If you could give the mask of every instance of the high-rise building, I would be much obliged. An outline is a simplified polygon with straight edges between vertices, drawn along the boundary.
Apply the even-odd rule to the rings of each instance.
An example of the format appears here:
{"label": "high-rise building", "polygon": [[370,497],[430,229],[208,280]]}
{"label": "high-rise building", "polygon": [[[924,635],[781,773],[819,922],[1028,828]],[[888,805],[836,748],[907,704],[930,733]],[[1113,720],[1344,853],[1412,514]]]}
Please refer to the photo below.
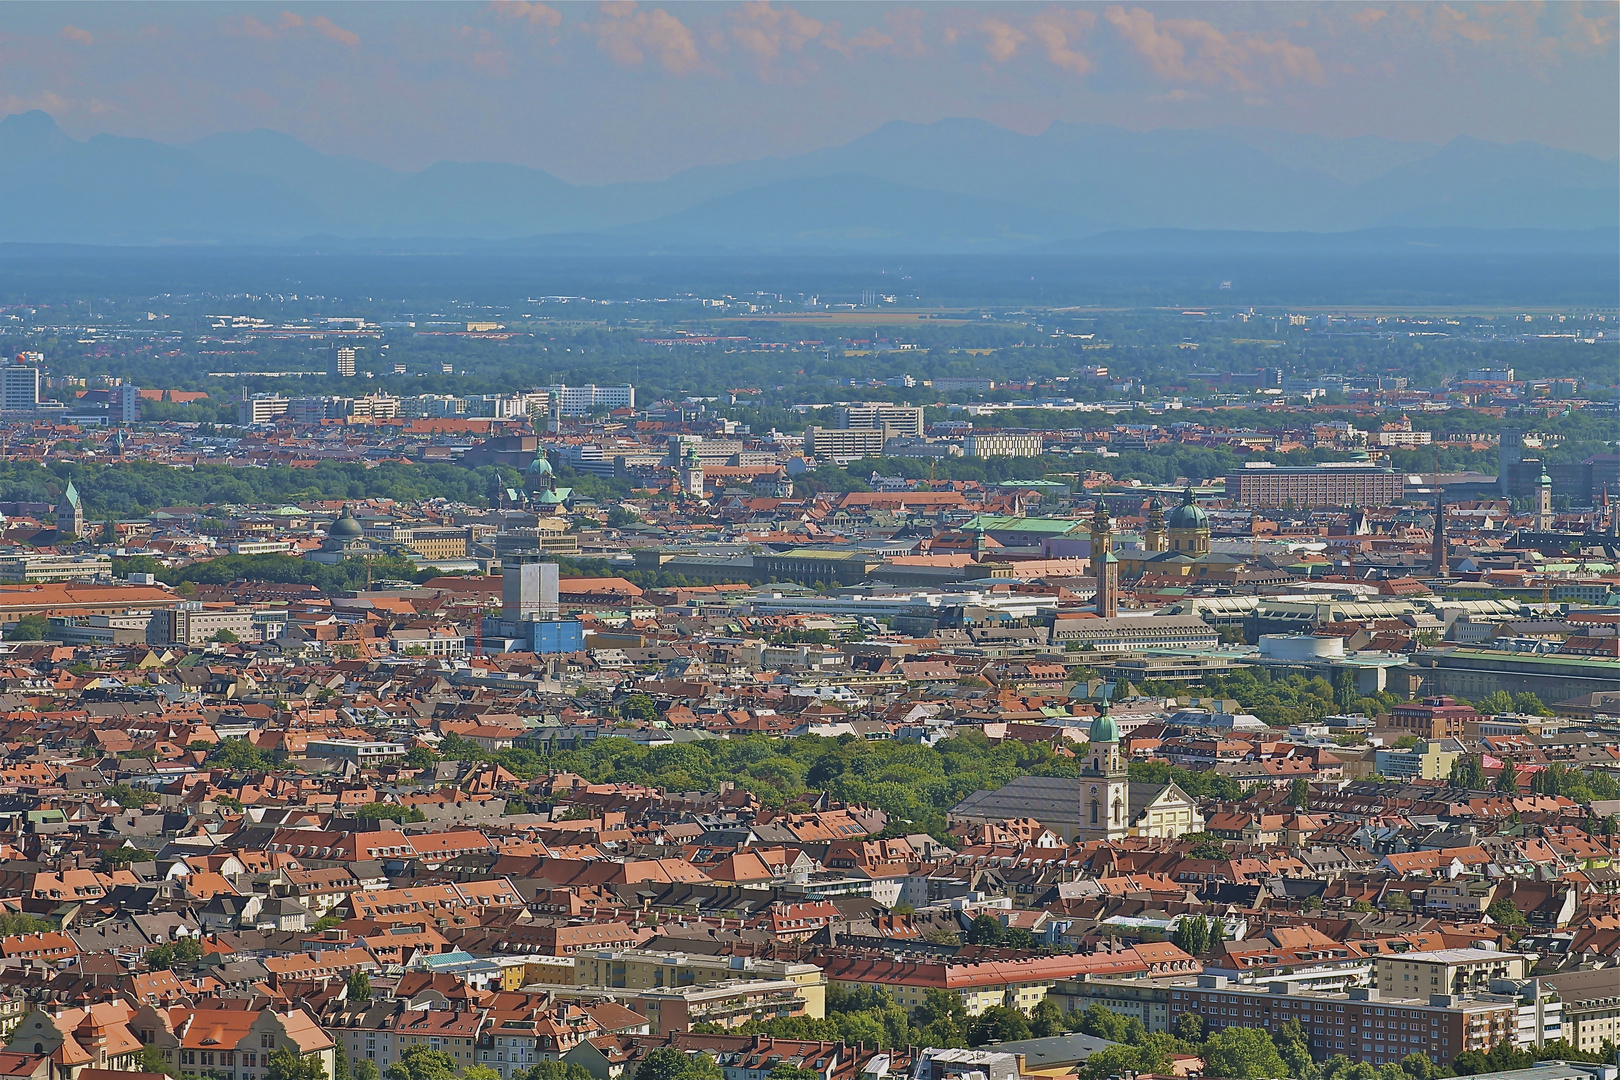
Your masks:
{"label": "high-rise building", "polygon": [[0,368],[0,406],[6,411],[32,411],[38,408],[41,370],[32,364],[13,364]]}
{"label": "high-rise building", "polygon": [[924,429],[924,413],[921,407],[893,405],[882,403],[869,403],[835,408],[833,414],[835,426],[841,429],[885,429],[889,435],[899,437],[921,437]]}
{"label": "high-rise building", "polygon": [[554,562],[543,562],[517,557],[503,561],[502,584],[502,620],[521,621],[556,617],[559,609],[559,566]]}
{"label": "high-rise building", "polygon": [[327,373],[329,377],[340,378],[351,378],[355,376],[357,359],[362,354],[360,350],[353,346],[343,345],[335,345],[330,350]]}
{"label": "high-rise building", "polygon": [[591,384],[580,386],[571,386],[556,384],[544,388],[556,410],[565,415],[581,416],[603,409],[635,408],[635,390],[632,385],[602,386]]}
{"label": "high-rise building", "polygon": [[141,418],[141,393],[139,387],[126,382],[118,386],[111,412],[118,423],[138,423]]}

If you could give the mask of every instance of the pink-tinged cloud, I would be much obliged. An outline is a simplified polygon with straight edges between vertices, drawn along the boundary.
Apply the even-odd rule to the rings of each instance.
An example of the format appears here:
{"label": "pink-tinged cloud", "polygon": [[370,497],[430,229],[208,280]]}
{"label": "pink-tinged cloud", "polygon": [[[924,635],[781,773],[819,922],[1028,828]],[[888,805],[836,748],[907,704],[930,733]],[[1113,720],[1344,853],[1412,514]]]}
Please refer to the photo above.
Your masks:
{"label": "pink-tinged cloud", "polygon": [[1388,16],[1388,11],[1376,8],[1361,8],[1353,13],[1351,17],[1357,23],[1363,27],[1370,27]]}
{"label": "pink-tinged cloud", "polygon": [[554,29],[562,22],[561,13],[546,4],[527,0],[492,0],[491,7],[499,17],[527,22],[530,26]]}
{"label": "pink-tinged cloud", "polygon": [[1258,89],[1262,80],[1278,85],[1294,80],[1320,85],[1325,81],[1322,64],[1312,49],[1281,38],[1248,33],[1224,34],[1210,23],[1200,20],[1178,19],[1160,21],[1146,9],[1111,6],[1105,10],[1105,19],[1132,45],[1157,76],[1168,81],[1201,83],[1213,86],[1223,85],[1248,93]]}
{"label": "pink-tinged cloud", "polygon": [[805,16],[789,7],[775,8],[766,0],[748,0],[732,13],[734,23],[731,28],[732,37],[747,51],[763,64],[780,56],[784,50],[798,52],[807,43],[820,37],[826,28],[820,21]]}
{"label": "pink-tinged cloud", "polygon": [[1069,11],[1062,9],[1054,9],[1038,16],[1031,22],[1031,33],[1045,48],[1049,60],[1054,64],[1076,75],[1087,75],[1092,65],[1090,59],[1073,46],[1095,25],[1096,17],[1091,11]]}
{"label": "pink-tinged cloud", "polygon": [[61,35],[64,39],[87,46],[94,44],[94,36],[88,31],[71,25],[62,27]]}
{"label": "pink-tinged cloud", "polygon": [[650,11],[638,11],[633,0],[617,0],[600,5],[606,18],[587,28],[596,33],[600,48],[614,61],[625,66],[637,66],[643,63],[648,53],[654,55],[665,69],[673,74],[682,75],[701,70],[704,66],[690,30],[678,19],[661,8]]}
{"label": "pink-tinged cloud", "polygon": [[267,41],[274,40],[277,35],[275,31],[251,15],[246,15],[238,19],[228,20],[223,24],[222,31],[229,36],[249,37]]}
{"label": "pink-tinged cloud", "polygon": [[985,49],[990,59],[998,63],[1002,63],[1012,58],[1017,52],[1020,45],[1027,40],[1027,35],[1009,23],[996,19],[985,19],[979,24],[979,28],[987,37]]}

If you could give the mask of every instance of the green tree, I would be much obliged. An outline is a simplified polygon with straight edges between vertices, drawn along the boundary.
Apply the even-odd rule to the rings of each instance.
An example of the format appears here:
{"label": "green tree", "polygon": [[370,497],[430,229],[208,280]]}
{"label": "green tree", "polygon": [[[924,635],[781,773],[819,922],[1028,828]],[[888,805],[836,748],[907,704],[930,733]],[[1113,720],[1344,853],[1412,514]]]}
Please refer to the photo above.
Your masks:
{"label": "green tree", "polygon": [[381,802],[372,802],[360,806],[356,812],[356,817],[363,821],[392,820],[400,822],[418,822],[426,820],[426,816],[419,808]]}
{"label": "green tree", "polygon": [[1281,1025],[1271,1034],[1274,1044],[1287,1069],[1287,1075],[1295,1080],[1310,1080],[1318,1072],[1311,1053],[1311,1039],[1298,1019],[1290,1019]]}
{"label": "green tree", "polygon": [[1476,711],[1483,715],[1500,715],[1514,712],[1514,699],[1511,693],[1501,690],[1497,690],[1481,698],[1475,705]]}
{"label": "green tree", "polygon": [[1513,697],[1513,711],[1517,713],[1544,717],[1554,715],[1553,711],[1544,704],[1537,694],[1528,691],[1517,694]]}
{"label": "green tree", "polygon": [[1190,955],[1197,956],[1205,952],[1210,945],[1210,931],[1208,921],[1203,916],[1187,916],[1183,915],[1171,933],[1171,942]]}
{"label": "green tree", "polygon": [[659,718],[654,700],[649,695],[642,693],[636,693],[628,696],[620,707],[620,714],[627,719],[640,720],[650,722]]}
{"label": "green tree", "polygon": [[386,1080],[454,1080],[459,1069],[459,1063],[448,1052],[430,1049],[426,1044],[414,1044],[404,1050],[400,1059],[388,1066],[384,1073]]}
{"label": "green tree", "polygon": [[352,1074],[353,1080],[380,1080],[379,1071],[374,1061],[362,1058],[355,1061],[352,1068]]}
{"label": "green tree", "polygon": [[318,1057],[306,1057],[295,1054],[284,1047],[271,1052],[267,1059],[266,1080],[328,1080],[326,1069]]}
{"label": "green tree", "polygon": [[1223,842],[1219,838],[1207,833],[1194,833],[1180,838],[1184,841],[1190,841],[1192,846],[1188,854],[1190,858],[1217,860],[1223,860],[1229,857]]}
{"label": "green tree", "polygon": [[1352,707],[1359,696],[1357,692],[1354,673],[1348,670],[1341,670],[1335,677],[1333,685],[1333,696],[1334,704],[1342,711],[1347,711]]}
{"label": "green tree", "polygon": [[1478,755],[1463,755],[1453,762],[1449,780],[1452,785],[1471,791],[1479,791],[1486,789],[1488,781]]}
{"label": "green tree", "polygon": [[1291,783],[1290,796],[1290,804],[1300,810],[1305,810],[1309,808],[1311,790],[1308,778],[1301,776],[1293,779]]}
{"label": "green tree", "polygon": [[1506,794],[1513,794],[1518,792],[1518,786],[1516,778],[1516,770],[1512,761],[1505,761],[1494,786],[1496,791]]}
{"label": "green tree", "polygon": [[1403,892],[1391,890],[1384,894],[1383,903],[1386,908],[1391,910],[1410,911],[1412,907],[1410,898]]}
{"label": "green tree", "polygon": [[1020,1009],[1004,1005],[987,1007],[974,1019],[969,1028],[967,1039],[970,1046],[980,1046],[993,1042],[1011,1042],[1030,1038],[1032,1034],[1031,1027]]}
{"label": "green tree", "polygon": [[241,640],[238,635],[226,628],[220,628],[209,640],[219,643],[237,643]]}
{"label": "green tree", "polygon": [[275,763],[272,755],[244,739],[229,738],[221,741],[207,754],[206,763],[211,767],[235,773],[268,771]]}
{"label": "green tree", "polygon": [[1006,935],[1006,928],[1000,920],[989,914],[982,914],[974,918],[967,931],[967,942],[972,945],[993,946],[1001,945]]}
{"label": "green tree", "polygon": [[1288,1068],[1270,1037],[1262,1029],[1237,1027],[1225,1029],[1212,1035],[1205,1045],[1203,1054],[1209,1075],[1240,1080],[1275,1080],[1289,1076]]}
{"label": "green tree", "polygon": [[441,759],[432,749],[424,746],[418,746],[407,751],[402,763],[411,768],[418,769],[429,769]]}
{"label": "green tree", "polygon": [[171,1077],[178,1077],[179,1073],[174,1065],[165,1061],[161,1049],[154,1043],[148,1043],[142,1047],[142,1053],[140,1071],[157,1074],[165,1074]]}
{"label": "green tree", "polygon": [[577,1064],[558,1061],[542,1061],[526,1071],[514,1075],[514,1080],[592,1080],[591,1075],[584,1067]]}
{"label": "green tree", "polygon": [[6,640],[19,641],[42,641],[49,628],[48,617],[42,614],[34,613],[22,617],[8,629],[5,635]]}
{"label": "green tree", "polygon": [[117,783],[106,789],[106,795],[114,800],[125,810],[161,802],[161,797],[157,792],[146,789],[135,788],[125,783]]}
{"label": "green tree", "polygon": [[1504,896],[1491,901],[1485,912],[1496,924],[1508,927],[1523,927],[1528,924],[1525,916],[1511,901],[1508,897]]}
{"label": "green tree", "polygon": [[1205,1040],[1207,1033],[1207,1027],[1204,1018],[1196,1013],[1186,1012],[1178,1016],[1173,1026],[1173,1033],[1175,1037],[1189,1043],[1200,1043]]}
{"label": "green tree", "polygon": [[1064,1014],[1061,1008],[1051,996],[1042,998],[1032,1010],[1029,1022],[1030,1030],[1035,1037],[1049,1037],[1062,1034],[1066,1030]]}
{"label": "green tree", "polygon": [[767,1075],[769,1080],[823,1080],[821,1073],[814,1069],[794,1065],[784,1059],[778,1062]]}
{"label": "green tree", "polygon": [[1035,950],[1040,946],[1032,931],[1022,927],[1008,927],[1001,943],[1002,947],[1019,950]]}
{"label": "green tree", "polygon": [[920,1029],[918,1040],[919,1045],[953,1048],[965,1047],[968,1023],[966,1009],[959,995],[935,988],[925,990],[923,1002],[913,1010],[911,1018],[913,1024]]}
{"label": "green tree", "polygon": [[356,970],[349,976],[347,986],[347,1000],[355,1003],[372,1001],[372,990],[368,974],[364,971]]}

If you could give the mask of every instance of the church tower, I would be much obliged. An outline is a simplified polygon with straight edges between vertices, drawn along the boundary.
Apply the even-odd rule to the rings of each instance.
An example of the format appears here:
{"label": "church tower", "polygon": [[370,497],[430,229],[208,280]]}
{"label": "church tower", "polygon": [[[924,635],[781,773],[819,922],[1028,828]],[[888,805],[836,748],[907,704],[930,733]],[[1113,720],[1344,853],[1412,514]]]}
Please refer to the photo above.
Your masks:
{"label": "church tower", "polygon": [[58,538],[64,540],[71,538],[81,538],[85,536],[86,523],[80,495],[70,478],[56,509],[56,525]]}
{"label": "church tower", "polygon": [[1117,618],[1117,602],[1119,561],[1112,551],[1112,531],[1111,522],[1105,502],[1100,498],[1095,501],[1091,529],[1090,555],[1095,575],[1096,591],[1094,610],[1099,618]]}
{"label": "church tower", "polygon": [[1104,696],[1099,716],[1090,725],[1090,745],[1087,762],[1081,776],[1081,822],[1075,833],[1075,840],[1116,840],[1128,836],[1130,815],[1128,771],[1119,746],[1120,735],[1118,725],[1108,713],[1108,702]]}
{"label": "church tower", "polygon": [[1446,511],[1442,493],[1437,493],[1436,500],[1434,533],[1431,554],[1431,574],[1437,577],[1444,578],[1449,576],[1448,556],[1449,552],[1447,529]]}
{"label": "church tower", "polygon": [[1552,481],[1544,467],[1537,481],[1535,524],[1535,532],[1550,532],[1553,527],[1552,492]]}
{"label": "church tower", "polygon": [[1148,513],[1146,527],[1143,534],[1144,550],[1148,553],[1161,553],[1168,550],[1168,540],[1164,502],[1156,496],[1150,503]]}

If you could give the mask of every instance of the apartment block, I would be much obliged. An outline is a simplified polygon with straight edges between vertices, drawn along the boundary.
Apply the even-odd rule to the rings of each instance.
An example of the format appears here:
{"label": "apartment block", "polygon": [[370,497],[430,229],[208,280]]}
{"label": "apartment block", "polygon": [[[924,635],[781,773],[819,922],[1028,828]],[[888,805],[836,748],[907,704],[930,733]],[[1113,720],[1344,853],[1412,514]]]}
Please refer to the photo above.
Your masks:
{"label": "apartment block", "polygon": [[7,411],[33,411],[38,407],[41,372],[37,365],[20,363],[0,365],[0,409]]}
{"label": "apartment block", "polygon": [[1038,433],[989,432],[968,435],[964,441],[964,450],[967,457],[987,458],[992,457],[1040,457],[1043,452],[1043,437]]}
{"label": "apartment block", "polygon": [[1440,994],[1453,995],[1487,991],[1494,980],[1521,980],[1527,976],[1529,959],[1525,955],[1482,949],[1448,949],[1378,956],[1375,967],[1376,985],[1384,992],[1403,996]]}
{"label": "apartment block", "polygon": [[858,405],[842,406],[834,409],[833,415],[835,426],[841,429],[873,429],[886,430],[891,437],[921,437],[924,430],[924,410],[920,407],[904,406],[874,403]]}
{"label": "apartment block", "polygon": [[1251,508],[1280,508],[1376,506],[1400,502],[1404,497],[1404,475],[1385,468],[1358,465],[1343,467],[1319,465],[1308,467],[1250,467],[1226,477],[1226,497],[1236,505]]}
{"label": "apartment block", "polygon": [[865,457],[876,457],[882,455],[886,438],[885,430],[856,428],[848,429],[810,427],[805,432],[804,445],[807,455],[819,459],[829,459],[841,463]]}
{"label": "apartment block", "polygon": [[577,416],[587,415],[595,411],[604,409],[635,408],[635,389],[633,385],[599,386],[592,384],[581,386],[571,386],[556,384],[544,388],[549,397],[548,404],[564,415]]}
{"label": "apartment block", "polygon": [[[1274,1031],[1290,1020],[1298,1020],[1310,1037],[1313,1055],[1323,1059],[1337,1054],[1376,1065],[1396,1063],[1411,1053],[1423,1053],[1437,1061],[1450,1061],[1465,1050],[1487,1051],[1503,1041],[1519,1046],[1528,1031],[1531,1047],[1562,1036],[1558,1009],[1526,1004],[1515,994],[1443,995],[1404,997],[1380,989],[1354,988],[1344,993],[1304,992],[1283,981],[1260,987],[1233,984],[1221,976],[1199,976],[1196,985],[1171,990],[1168,1014],[1171,1027],[1183,1013],[1200,1014],[1211,1032],[1239,1026]],[[1521,1029],[1520,1008],[1530,1010],[1530,1026]],[[1539,1029],[1534,1018],[1543,1017]]]}

